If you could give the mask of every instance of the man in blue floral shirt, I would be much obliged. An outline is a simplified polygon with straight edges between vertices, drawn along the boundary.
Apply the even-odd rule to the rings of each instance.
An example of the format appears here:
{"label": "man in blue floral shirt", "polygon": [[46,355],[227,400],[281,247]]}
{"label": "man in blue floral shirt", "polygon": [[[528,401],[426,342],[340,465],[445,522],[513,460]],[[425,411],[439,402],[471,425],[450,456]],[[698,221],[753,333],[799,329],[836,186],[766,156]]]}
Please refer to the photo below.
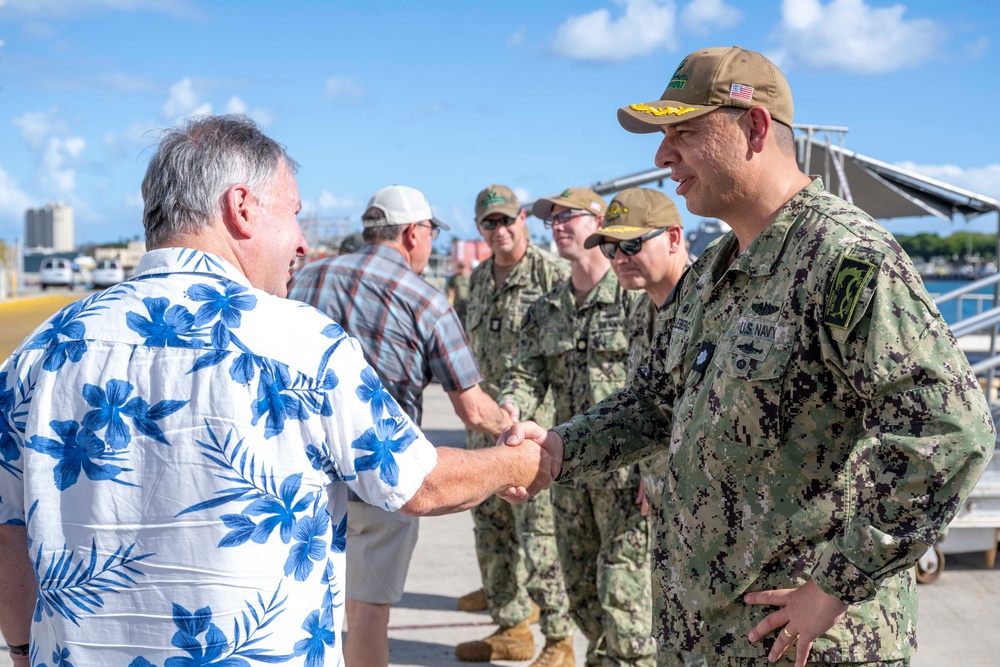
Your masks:
{"label": "man in blue floral shirt", "polygon": [[503,447],[474,452],[433,447],[383,387],[355,341],[339,325],[309,306],[284,299],[289,268],[307,249],[295,217],[301,206],[291,158],[244,117],[205,117],[166,132],[143,181],[147,252],[133,279],[66,307],[37,329],[0,368],[0,628],[14,658],[35,665],[149,666],[283,664],[315,666],[341,663],[338,635],[343,617],[347,488],[370,504],[415,515],[464,509],[499,490],[535,491],[549,481],[538,469],[550,465],[542,452]]}
{"label": "man in blue floral shirt", "polygon": [[[496,437],[511,419],[479,385],[483,378],[456,312],[445,296],[419,276],[426,266],[439,229],[448,227],[434,217],[424,194],[412,187],[393,185],[381,189],[370,199],[363,217],[365,245],[354,253],[309,264],[297,273],[289,289],[289,297],[311,304],[335,320],[360,341],[365,357],[403,410],[417,425],[421,424],[423,390],[433,379],[442,385],[458,415],[469,428]],[[349,632],[343,650],[350,667],[385,667],[388,663],[388,624],[391,606],[402,598],[409,563],[417,538],[417,519],[383,510],[350,495],[347,561],[350,574],[346,589]]]}

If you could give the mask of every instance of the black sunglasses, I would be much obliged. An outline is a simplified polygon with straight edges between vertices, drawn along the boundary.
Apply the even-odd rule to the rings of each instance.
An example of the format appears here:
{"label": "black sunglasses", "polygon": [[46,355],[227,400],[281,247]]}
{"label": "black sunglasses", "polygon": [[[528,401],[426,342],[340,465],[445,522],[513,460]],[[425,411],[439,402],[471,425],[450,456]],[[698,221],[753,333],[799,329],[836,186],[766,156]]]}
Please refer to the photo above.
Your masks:
{"label": "black sunglasses", "polygon": [[619,241],[611,241],[603,242],[599,244],[600,249],[604,256],[610,259],[614,259],[617,249],[621,251],[624,256],[633,256],[640,252],[644,242],[663,233],[668,228],[660,228],[634,239]]}
{"label": "black sunglasses", "polygon": [[516,222],[519,216],[512,217],[510,216],[503,216],[499,218],[485,218],[479,223],[482,229],[488,231],[493,231],[499,226],[509,227]]}

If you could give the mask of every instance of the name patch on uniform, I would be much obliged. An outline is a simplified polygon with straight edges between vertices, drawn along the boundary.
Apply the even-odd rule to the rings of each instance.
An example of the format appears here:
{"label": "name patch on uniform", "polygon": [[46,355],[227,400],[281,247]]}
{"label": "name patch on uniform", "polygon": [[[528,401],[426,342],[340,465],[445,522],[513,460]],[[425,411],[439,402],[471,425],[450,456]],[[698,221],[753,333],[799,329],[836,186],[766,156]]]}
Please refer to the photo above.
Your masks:
{"label": "name patch on uniform", "polygon": [[712,358],[716,349],[716,345],[708,340],[703,341],[699,352],[695,360],[692,370],[703,376]]}
{"label": "name patch on uniform", "polygon": [[828,297],[826,310],[823,323],[836,328],[846,329],[851,320],[860,297],[874,271],[875,266],[868,262],[855,258],[844,256],[841,260],[833,280]]}
{"label": "name patch on uniform", "polygon": [[489,326],[489,330],[492,332],[499,332],[501,328],[501,318],[495,317],[490,319]]}

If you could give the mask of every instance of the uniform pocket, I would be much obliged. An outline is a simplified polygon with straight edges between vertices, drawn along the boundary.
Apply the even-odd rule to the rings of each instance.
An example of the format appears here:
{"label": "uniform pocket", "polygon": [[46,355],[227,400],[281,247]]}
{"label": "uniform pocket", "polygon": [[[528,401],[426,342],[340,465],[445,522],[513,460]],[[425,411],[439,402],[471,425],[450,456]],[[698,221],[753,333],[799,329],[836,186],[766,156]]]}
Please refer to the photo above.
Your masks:
{"label": "uniform pocket", "polygon": [[773,451],[782,440],[785,431],[783,397],[783,377],[792,353],[792,343],[795,339],[795,327],[763,322],[742,321],[736,334],[721,340],[712,360],[716,370],[712,391],[712,405],[717,407],[718,415],[712,432],[718,439]]}

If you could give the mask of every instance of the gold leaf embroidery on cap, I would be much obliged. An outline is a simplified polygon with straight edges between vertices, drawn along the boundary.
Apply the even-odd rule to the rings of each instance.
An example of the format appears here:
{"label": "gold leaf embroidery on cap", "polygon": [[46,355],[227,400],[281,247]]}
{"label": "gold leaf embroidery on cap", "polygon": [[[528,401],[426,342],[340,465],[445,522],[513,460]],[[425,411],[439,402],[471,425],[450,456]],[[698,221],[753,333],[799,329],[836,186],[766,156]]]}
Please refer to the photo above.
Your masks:
{"label": "gold leaf embroidery on cap", "polygon": [[610,221],[624,214],[628,214],[628,208],[624,206],[617,201],[613,201],[606,214],[606,219]]}
{"label": "gold leaf embroidery on cap", "polygon": [[695,107],[675,107],[669,106],[661,108],[650,107],[646,104],[633,104],[628,107],[635,111],[656,116],[671,115],[679,116],[691,112],[699,110]]}

